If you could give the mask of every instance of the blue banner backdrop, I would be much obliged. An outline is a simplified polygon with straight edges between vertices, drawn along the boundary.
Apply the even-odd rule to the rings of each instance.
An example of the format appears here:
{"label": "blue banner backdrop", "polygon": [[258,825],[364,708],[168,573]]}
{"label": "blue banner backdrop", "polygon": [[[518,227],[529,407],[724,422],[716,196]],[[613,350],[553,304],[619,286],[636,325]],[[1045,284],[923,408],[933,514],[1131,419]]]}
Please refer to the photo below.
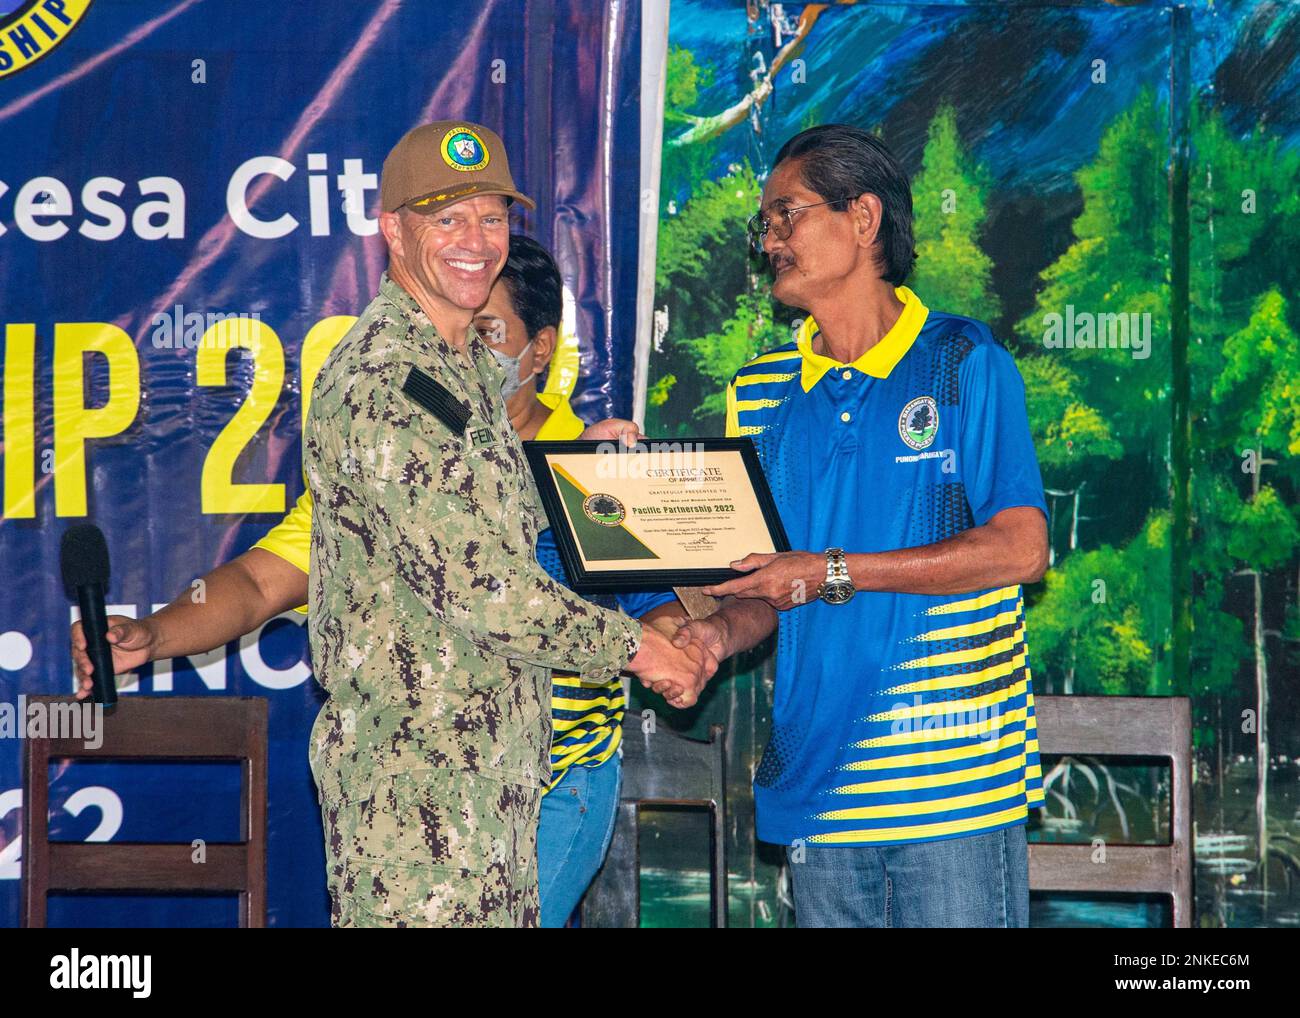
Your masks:
{"label": "blue banner backdrop", "polygon": [[[4,328],[4,518],[0,522],[0,702],[16,712],[19,695],[70,691],[69,604],[59,581],[58,542],[67,525],[89,518],[105,530],[112,555],[111,612],[143,615],[258,540],[300,493],[300,395],[322,355],[375,293],[386,256],[376,226],[378,175],[386,152],[405,130],[427,120],[464,117],[490,125],[507,141],[516,181],[539,205],[517,225],[553,248],[561,265],[582,358],[574,408],[589,420],[630,411],[638,214],[640,28],[637,5],[589,0],[274,4],[227,0],[133,3],[106,0],[0,0],[0,320]],[[269,921],[276,925],[322,925],[327,918],[319,815],[307,762],[307,735],[322,698],[309,669],[302,616],[278,618],[249,637],[200,659],[156,662],[128,693],[260,695],[270,700]],[[230,840],[236,838],[238,773],[234,765],[64,764],[51,774],[51,831],[60,840]],[[235,922],[234,898],[52,897],[50,925],[226,925]],[[20,738],[0,737],[0,926],[18,923],[21,829]],[[246,315],[251,349],[201,353],[185,342],[207,327],[209,314]]]}

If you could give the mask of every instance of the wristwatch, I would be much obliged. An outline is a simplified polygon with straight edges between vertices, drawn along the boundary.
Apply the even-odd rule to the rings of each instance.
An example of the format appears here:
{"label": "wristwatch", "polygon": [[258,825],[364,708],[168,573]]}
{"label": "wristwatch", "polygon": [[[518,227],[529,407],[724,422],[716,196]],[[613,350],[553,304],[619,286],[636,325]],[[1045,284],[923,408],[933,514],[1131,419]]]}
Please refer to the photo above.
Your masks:
{"label": "wristwatch", "polygon": [[827,568],[826,579],[818,588],[818,596],[829,604],[838,605],[848,602],[857,591],[850,578],[844,551],[840,548],[830,548],[826,550]]}

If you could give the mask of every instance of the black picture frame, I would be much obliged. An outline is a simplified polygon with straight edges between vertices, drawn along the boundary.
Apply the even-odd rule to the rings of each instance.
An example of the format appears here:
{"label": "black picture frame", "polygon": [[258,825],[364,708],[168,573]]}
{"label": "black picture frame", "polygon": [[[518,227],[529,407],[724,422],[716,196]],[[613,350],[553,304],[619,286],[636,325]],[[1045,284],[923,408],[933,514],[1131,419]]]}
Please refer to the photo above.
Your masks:
{"label": "black picture frame", "polygon": [[[644,569],[591,572],[584,568],[547,460],[549,454],[609,454],[611,441],[575,440],[571,441],[527,441],[522,444],[572,589],[580,593],[605,593],[617,591],[658,591],[681,587],[698,587],[724,582],[746,574],[730,569]],[[790,551],[790,545],[753,442],[748,437],[735,438],[698,438],[650,439],[640,444],[648,447],[660,442],[693,447],[704,451],[736,451],[740,453],[773,545],[778,552]]]}

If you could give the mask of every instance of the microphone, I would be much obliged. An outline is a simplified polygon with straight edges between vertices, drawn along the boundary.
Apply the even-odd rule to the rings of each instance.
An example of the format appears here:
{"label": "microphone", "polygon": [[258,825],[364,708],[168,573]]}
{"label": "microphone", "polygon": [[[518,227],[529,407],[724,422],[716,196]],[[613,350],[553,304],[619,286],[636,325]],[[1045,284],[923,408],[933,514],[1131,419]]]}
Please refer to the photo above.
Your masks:
{"label": "microphone", "polygon": [[61,542],[60,555],[62,577],[68,596],[77,600],[87,644],[87,652],[92,664],[93,702],[107,706],[117,704],[117,693],[111,648],[106,637],[108,627],[105,599],[109,575],[109,552],[104,536],[98,527],[91,523],[71,526],[64,534]]}

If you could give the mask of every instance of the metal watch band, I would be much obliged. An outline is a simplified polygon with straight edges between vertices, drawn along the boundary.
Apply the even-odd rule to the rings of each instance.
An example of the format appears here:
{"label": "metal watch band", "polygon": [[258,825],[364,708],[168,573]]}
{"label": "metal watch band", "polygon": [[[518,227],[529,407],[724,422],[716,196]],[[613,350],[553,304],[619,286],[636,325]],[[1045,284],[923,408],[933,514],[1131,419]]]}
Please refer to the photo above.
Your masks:
{"label": "metal watch band", "polygon": [[827,562],[827,583],[849,581],[849,573],[843,548],[830,548],[826,550]]}

